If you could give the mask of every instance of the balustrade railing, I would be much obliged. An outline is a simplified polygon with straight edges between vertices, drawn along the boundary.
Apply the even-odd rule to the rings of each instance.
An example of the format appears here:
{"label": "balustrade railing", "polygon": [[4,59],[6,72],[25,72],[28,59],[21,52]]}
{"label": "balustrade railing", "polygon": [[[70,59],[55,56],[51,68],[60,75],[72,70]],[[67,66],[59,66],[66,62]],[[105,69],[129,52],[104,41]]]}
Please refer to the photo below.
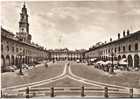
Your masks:
{"label": "balustrade railing", "polygon": [[90,94],[90,96],[103,96],[104,98],[113,97],[124,97],[129,98],[127,97],[131,98],[135,97],[140,98],[140,89],[139,92],[135,93],[134,94],[134,90],[133,88],[127,89],[125,89],[121,88],[123,89],[112,88],[105,86],[104,88],[100,88],[88,87],[83,86],[81,87],[54,87],[38,88],[31,88],[27,87],[26,89],[19,90],[14,93],[9,94],[7,93],[3,93],[5,92],[1,90],[1,98],[8,98],[12,97],[10,98],[24,97],[29,98],[39,96],[48,96],[53,97],[63,95],[61,96],[65,96],[69,93],[72,96],[77,95],[83,97],[89,96],[89,92]]}

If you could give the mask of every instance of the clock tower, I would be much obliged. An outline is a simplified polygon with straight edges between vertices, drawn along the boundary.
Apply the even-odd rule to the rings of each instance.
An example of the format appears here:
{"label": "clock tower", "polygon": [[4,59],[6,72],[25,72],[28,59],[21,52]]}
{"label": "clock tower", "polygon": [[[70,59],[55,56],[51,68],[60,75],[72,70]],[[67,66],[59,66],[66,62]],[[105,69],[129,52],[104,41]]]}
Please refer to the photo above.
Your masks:
{"label": "clock tower", "polygon": [[22,10],[20,14],[19,28],[19,32],[17,34],[18,39],[19,37],[19,40],[27,43],[31,43],[31,35],[29,33],[29,27],[28,18],[27,9],[25,3],[24,4],[22,8]]}

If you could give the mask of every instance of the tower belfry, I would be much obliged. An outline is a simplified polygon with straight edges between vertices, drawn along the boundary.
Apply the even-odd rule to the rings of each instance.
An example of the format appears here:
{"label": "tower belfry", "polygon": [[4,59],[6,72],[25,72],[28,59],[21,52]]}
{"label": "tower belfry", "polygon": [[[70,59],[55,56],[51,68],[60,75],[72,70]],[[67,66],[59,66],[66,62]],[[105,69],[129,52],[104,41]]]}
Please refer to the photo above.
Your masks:
{"label": "tower belfry", "polygon": [[20,15],[19,28],[19,32],[17,33],[17,37],[22,41],[27,43],[31,43],[31,35],[29,33],[29,29],[28,16],[27,9],[25,4],[24,2]]}

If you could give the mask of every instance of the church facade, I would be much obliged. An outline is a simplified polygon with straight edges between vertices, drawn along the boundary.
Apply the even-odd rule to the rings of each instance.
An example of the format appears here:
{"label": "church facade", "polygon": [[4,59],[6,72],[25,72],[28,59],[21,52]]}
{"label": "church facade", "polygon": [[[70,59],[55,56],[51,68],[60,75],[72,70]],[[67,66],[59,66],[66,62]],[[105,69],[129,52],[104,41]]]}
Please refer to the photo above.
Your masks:
{"label": "church facade", "polygon": [[29,35],[29,27],[28,18],[27,9],[24,3],[20,16],[19,27],[19,32],[16,33],[16,35],[11,32],[7,30],[2,27],[1,28],[1,70],[3,71],[7,65],[8,66],[14,65],[19,66],[21,64],[31,64],[36,61],[40,61],[46,59],[48,59],[49,52],[44,48],[36,44],[32,43],[31,42],[32,37],[30,33]]}

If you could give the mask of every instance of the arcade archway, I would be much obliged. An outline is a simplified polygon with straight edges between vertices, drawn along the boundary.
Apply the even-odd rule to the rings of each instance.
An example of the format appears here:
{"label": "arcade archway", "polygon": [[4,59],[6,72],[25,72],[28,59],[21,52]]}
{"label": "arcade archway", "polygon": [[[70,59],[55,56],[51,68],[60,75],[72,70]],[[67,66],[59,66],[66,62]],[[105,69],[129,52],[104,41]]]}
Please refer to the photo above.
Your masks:
{"label": "arcade archway", "polygon": [[15,62],[14,61],[14,56],[12,56],[11,59],[11,63],[13,66]]}
{"label": "arcade archway", "polygon": [[6,57],[5,65],[8,66],[10,65],[10,58],[8,54]]}
{"label": "arcade archway", "polygon": [[138,55],[135,55],[134,58],[134,67],[140,67],[139,65],[140,61],[139,63],[140,59]]}
{"label": "arcade archway", "polygon": [[1,55],[1,71],[5,70],[4,69],[5,63],[5,59],[3,55]]}
{"label": "arcade archway", "polygon": [[126,58],[125,54],[124,56],[123,54],[122,58]]}
{"label": "arcade archway", "polygon": [[121,56],[119,54],[118,59],[119,62],[121,60]]}
{"label": "arcade archway", "polygon": [[133,67],[133,60],[131,55],[128,55],[128,65],[129,67]]}

